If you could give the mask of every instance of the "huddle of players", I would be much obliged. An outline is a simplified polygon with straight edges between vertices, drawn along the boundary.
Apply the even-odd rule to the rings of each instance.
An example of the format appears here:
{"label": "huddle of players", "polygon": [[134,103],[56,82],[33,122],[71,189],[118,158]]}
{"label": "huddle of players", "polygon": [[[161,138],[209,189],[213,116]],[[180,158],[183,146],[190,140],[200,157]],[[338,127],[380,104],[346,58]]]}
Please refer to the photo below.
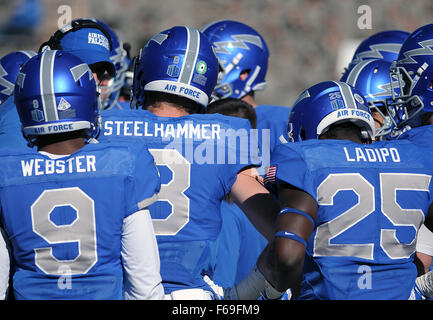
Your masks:
{"label": "huddle of players", "polygon": [[[135,59],[130,109],[112,108],[101,109],[95,79],[103,86],[103,77],[98,72],[99,63],[89,64],[65,50],[42,50],[23,65],[15,77],[14,98],[24,136],[31,147],[1,149],[0,190],[1,224],[5,240],[0,246],[1,295],[6,297],[10,258],[13,262],[13,292],[16,299],[259,299],[280,299],[288,288],[297,299],[406,299],[432,295],[430,273],[418,278],[414,261],[418,231],[422,225],[432,229],[431,199],[433,162],[428,144],[431,84],[433,72],[429,70],[433,53],[427,42],[433,40],[433,25],[424,26],[411,33],[396,31],[381,33],[365,40],[359,47],[341,81],[326,81],[313,85],[300,94],[286,118],[279,115],[276,107],[254,105],[254,92],[264,89],[268,55],[265,41],[255,30],[239,22],[225,20],[213,23],[198,30],[187,27],[174,27],[153,36]],[[237,129],[249,137],[254,121],[205,112],[209,101],[230,98],[249,102],[257,111],[257,128],[271,130],[268,146],[260,145],[261,151],[271,153],[264,189],[254,168],[262,164],[249,154],[230,163],[227,156],[244,152],[242,148],[231,150],[229,144],[212,144],[226,159],[197,164],[188,154],[187,143],[200,152],[208,139],[205,134],[188,141],[172,139],[157,133],[157,126],[184,128],[187,123],[204,130],[211,123],[221,130]],[[254,250],[250,272],[238,279],[220,283],[213,275],[224,262],[219,237],[223,224],[221,202],[229,195],[264,238]],[[146,133],[107,129],[107,124],[146,124]],[[73,23],[71,33],[96,26],[88,24],[74,30]],[[261,61],[253,61],[261,56],[253,51],[265,52]],[[3,132],[14,131],[1,122]],[[104,33],[107,38],[112,52],[113,39]]]}

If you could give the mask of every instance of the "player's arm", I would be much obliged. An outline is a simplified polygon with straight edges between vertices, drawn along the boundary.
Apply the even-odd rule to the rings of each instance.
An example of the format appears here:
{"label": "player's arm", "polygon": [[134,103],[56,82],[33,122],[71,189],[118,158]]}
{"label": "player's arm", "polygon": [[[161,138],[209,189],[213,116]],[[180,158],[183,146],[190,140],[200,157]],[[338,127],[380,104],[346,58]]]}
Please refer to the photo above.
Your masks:
{"label": "player's arm", "polygon": [[417,236],[416,251],[416,255],[415,260],[420,262],[421,266],[421,274],[429,271],[432,262],[433,250],[433,233],[424,225],[422,225],[418,232]]}
{"label": "player's arm", "polygon": [[[418,277],[417,278],[415,287],[413,291],[415,291],[419,292],[425,297],[432,297],[433,295],[433,271],[430,271]],[[428,213],[424,222],[425,227],[429,230],[427,231],[433,232],[433,203],[432,203],[429,208]],[[412,294],[411,297],[412,299]]]}
{"label": "player's arm", "polygon": [[425,227],[431,232],[433,232],[433,203],[429,206],[428,213],[424,222]]}
{"label": "player's arm", "polygon": [[7,296],[9,281],[10,265],[10,261],[9,252],[7,246],[6,234],[5,234],[3,229],[0,226],[0,298],[1,300],[5,300]]}
{"label": "player's arm", "polygon": [[269,192],[258,180],[253,170],[246,169],[237,174],[237,178],[231,189],[230,195],[235,202],[247,216],[256,229],[268,240],[272,240],[274,233],[274,225],[276,217],[280,209],[279,205]]}
{"label": "player's arm", "polygon": [[124,219],[122,235],[122,248],[121,252],[122,260],[125,272],[125,299],[133,299],[146,300],[150,299],[157,300],[162,300],[164,297],[164,290],[161,283],[159,254],[155,235],[149,211],[145,209],[133,214]]}
{"label": "player's arm", "polygon": [[307,242],[313,231],[317,212],[317,205],[314,199],[308,193],[285,184],[280,188],[279,197],[283,208],[278,216],[276,223],[276,227],[273,232],[274,236],[268,245],[263,251],[259,257],[256,265],[253,269],[240,283],[236,284],[233,288],[224,289],[224,299],[254,300],[261,296],[267,299],[279,299],[289,287],[296,293],[300,283],[305,252]]}
{"label": "player's arm", "polygon": [[264,251],[258,260],[258,267],[269,282],[275,289],[281,292],[291,288],[295,295],[299,287],[307,242],[313,232],[317,213],[317,204],[313,197],[307,193],[301,190],[284,183],[279,189],[279,198],[283,208],[277,218],[275,236],[273,240]]}

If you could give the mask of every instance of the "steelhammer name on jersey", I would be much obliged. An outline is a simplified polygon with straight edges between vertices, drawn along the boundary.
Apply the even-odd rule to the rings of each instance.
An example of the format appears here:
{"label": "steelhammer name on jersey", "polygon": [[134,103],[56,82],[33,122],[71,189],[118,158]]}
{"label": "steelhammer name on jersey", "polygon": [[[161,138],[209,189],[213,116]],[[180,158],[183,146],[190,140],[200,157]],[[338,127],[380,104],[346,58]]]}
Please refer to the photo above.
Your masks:
{"label": "steelhammer name on jersey", "polygon": [[151,123],[144,121],[114,121],[108,120],[104,122],[104,129],[103,134],[106,136],[114,135],[121,136],[128,136],[174,138],[179,138],[181,137],[191,139],[220,139],[221,128],[219,124],[198,124],[194,125],[193,122],[177,123],[178,124],[168,123]]}
{"label": "steelhammer name on jersey", "polygon": [[96,171],[96,157],[93,155],[78,156],[65,159],[40,159],[42,158],[27,160],[21,160],[22,173],[24,177],[31,176],[58,174],[83,173],[92,172]]}

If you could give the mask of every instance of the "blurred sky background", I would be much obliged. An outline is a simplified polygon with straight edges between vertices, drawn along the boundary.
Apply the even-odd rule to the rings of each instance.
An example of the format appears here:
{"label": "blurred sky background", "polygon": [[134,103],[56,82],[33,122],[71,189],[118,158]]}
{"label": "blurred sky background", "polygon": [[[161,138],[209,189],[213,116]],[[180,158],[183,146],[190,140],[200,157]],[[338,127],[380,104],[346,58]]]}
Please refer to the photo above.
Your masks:
{"label": "blurred sky background", "polygon": [[[176,25],[186,25],[197,28],[215,20],[228,19],[241,21],[251,26],[265,38],[270,51],[270,61],[267,75],[268,87],[263,91],[258,92],[256,97],[259,103],[290,106],[302,90],[318,82],[328,80],[338,80],[344,68],[352,57],[353,52],[359,42],[369,36],[380,31],[394,29],[413,31],[418,27],[433,22],[433,1],[426,0],[266,0],[0,0],[0,57],[14,50],[29,49],[37,51],[41,43],[47,40],[62,25],[66,23],[67,13],[64,6],[70,8],[71,19],[90,17],[94,17],[103,21],[114,29],[122,40],[131,44],[132,48],[131,52],[134,56],[152,35]],[[366,15],[365,6],[371,9],[371,20]]]}

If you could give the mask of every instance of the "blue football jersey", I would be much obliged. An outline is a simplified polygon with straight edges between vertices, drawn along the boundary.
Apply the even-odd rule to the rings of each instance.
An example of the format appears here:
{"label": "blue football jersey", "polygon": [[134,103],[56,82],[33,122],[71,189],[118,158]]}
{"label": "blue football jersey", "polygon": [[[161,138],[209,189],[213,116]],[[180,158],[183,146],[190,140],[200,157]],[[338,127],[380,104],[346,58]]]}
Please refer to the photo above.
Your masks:
{"label": "blue football jersey", "polygon": [[433,148],[433,144],[431,142],[433,138],[433,125],[427,125],[425,126],[421,126],[413,128],[401,134],[398,138],[398,140],[407,140],[412,142],[418,145],[432,149]]}
{"label": "blue football jersey", "polygon": [[256,263],[260,254],[268,243],[267,239],[255,228],[241,209],[236,204],[223,201],[221,206],[222,218],[222,227],[218,239],[217,261],[213,281],[218,285],[225,288],[230,287],[240,282],[252,269]]}
{"label": "blue football jersey", "polygon": [[[424,125],[426,126],[422,126],[416,127],[404,132],[404,133],[397,138],[400,140],[406,140],[410,141],[415,144],[428,148],[432,149],[433,148],[433,144],[431,142],[433,139],[433,125]],[[433,270],[433,263],[432,263],[429,270]]]}
{"label": "blue football jersey", "polygon": [[255,109],[257,119],[258,139],[262,157],[262,166],[258,170],[260,175],[264,176],[266,168],[269,166],[272,156],[272,152],[280,141],[280,137],[282,136],[287,140],[287,128],[289,115],[291,108],[283,106],[259,105]]}
{"label": "blue football jersey", "polygon": [[216,114],[195,114],[174,118],[157,116],[145,110],[110,110],[102,111],[103,129],[98,141],[117,140],[134,142],[145,140],[161,174],[161,189],[158,202],[150,206],[150,210],[158,243],[161,263],[161,274],[166,294],[181,288],[209,288],[202,278],[203,274],[213,275],[216,251],[215,243],[221,227],[221,201],[230,191],[239,171],[251,165],[259,165],[257,141],[254,142],[250,135],[251,126],[248,120]]}
{"label": "blue football jersey", "polygon": [[117,100],[110,108],[110,109],[114,108],[120,110],[127,110],[131,109],[130,105],[130,101],[121,101]]}
{"label": "blue football jersey", "polygon": [[278,145],[275,153],[276,179],[285,182],[305,191],[317,201],[318,207],[316,224],[307,246],[303,272],[303,279],[300,299],[407,299],[414,285],[417,273],[413,260],[415,249],[417,231],[423,223],[432,199],[433,154],[427,149],[419,147],[408,141],[377,142],[367,145],[359,144],[348,141],[330,140],[311,140],[303,142]]}
{"label": "blue football jersey", "polygon": [[[240,209],[234,204],[223,203],[221,208],[223,217],[223,223],[221,232],[218,240],[217,263],[215,273],[214,282],[223,287],[230,287],[240,282],[251,270],[255,264],[259,255],[267,244],[267,240],[258,232]],[[257,128],[259,147],[262,162],[262,166],[258,168],[259,174],[264,176],[266,169],[269,165],[272,157],[272,151],[280,141],[280,135],[286,137],[288,116],[290,112],[290,108],[282,106],[260,105],[255,108],[257,119]]]}
{"label": "blue football jersey", "polygon": [[155,201],[160,188],[159,174],[152,157],[144,144],[132,146],[118,143],[106,144],[88,144],[76,153],[56,160],[30,149],[26,151],[13,151],[9,149],[0,151],[0,190],[1,222],[10,240],[15,266],[13,279],[15,299],[123,299],[123,269],[121,263],[121,240],[123,221],[126,217]]}
{"label": "blue football jersey", "polygon": [[130,109],[130,101],[116,101],[116,103],[115,107],[119,109],[126,109],[126,110]]}
{"label": "blue football jersey", "polygon": [[16,107],[14,103],[14,98],[15,97],[11,96],[0,105],[0,147],[6,147],[10,149],[28,148],[26,139],[23,136],[21,129],[21,124],[18,113]]}

